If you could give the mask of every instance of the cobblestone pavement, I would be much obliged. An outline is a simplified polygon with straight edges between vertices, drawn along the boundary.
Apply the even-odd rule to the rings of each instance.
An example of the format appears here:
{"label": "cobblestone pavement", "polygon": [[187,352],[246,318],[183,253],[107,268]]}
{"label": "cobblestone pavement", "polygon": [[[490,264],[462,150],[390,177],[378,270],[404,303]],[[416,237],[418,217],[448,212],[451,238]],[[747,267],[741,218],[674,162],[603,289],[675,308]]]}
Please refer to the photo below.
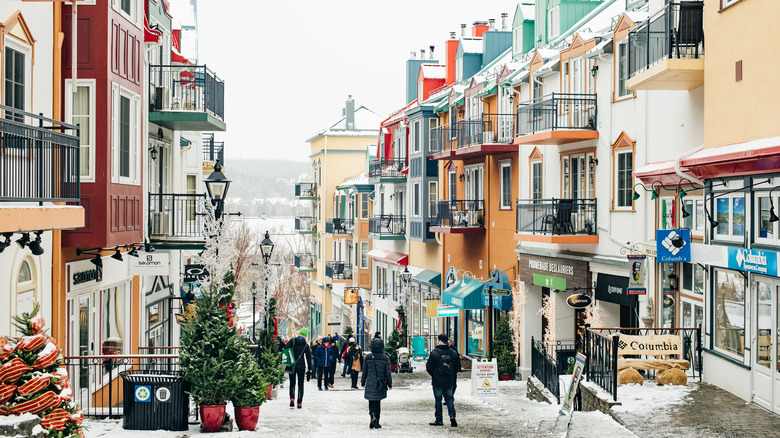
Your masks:
{"label": "cobblestone pavement", "polygon": [[701,383],[691,385],[693,389],[684,396],[684,402],[655,412],[639,413],[637,409],[631,409],[625,412],[618,408],[613,408],[612,416],[634,433],[643,438],[670,437],[712,437],[716,438],[771,437],[780,437],[780,417],[753,404],[749,403],[726,391],[710,384]]}

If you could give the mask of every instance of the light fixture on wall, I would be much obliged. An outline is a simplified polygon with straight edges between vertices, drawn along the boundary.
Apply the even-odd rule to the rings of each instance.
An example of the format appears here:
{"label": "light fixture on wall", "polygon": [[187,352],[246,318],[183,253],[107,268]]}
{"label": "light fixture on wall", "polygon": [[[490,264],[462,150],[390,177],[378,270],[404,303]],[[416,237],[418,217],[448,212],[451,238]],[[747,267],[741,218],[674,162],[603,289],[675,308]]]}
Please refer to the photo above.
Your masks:
{"label": "light fixture on wall", "polygon": [[687,211],[685,207],[685,203],[681,203],[681,209],[682,213],[681,214],[682,218],[686,218],[690,216],[690,212]]}
{"label": "light fixture on wall", "polygon": [[44,249],[41,245],[41,236],[44,231],[35,231],[36,237],[33,241],[28,244],[28,247],[33,255],[38,256],[42,255],[44,253]]}
{"label": "light fixture on wall", "polygon": [[675,291],[677,291],[677,282],[678,278],[676,274],[674,273],[670,273],[669,275],[668,273],[669,284],[670,290]]}
{"label": "light fixture on wall", "polygon": [[11,239],[13,235],[13,233],[7,232],[2,234],[2,235],[5,239],[5,241],[4,242],[0,242],[0,253],[2,253],[5,249],[6,248],[11,245]]}
{"label": "light fixture on wall", "polygon": [[23,249],[30,241],[29,234],[30,233],[26,232],[24,233],[23,233],[21,238],[17,239],[16,242],[19,246],[19,247]]}
{"label": "light fixture on wall", "polygon": [[464,174],[462,172],[458,177],[459,181],[461,181],[462,182],[464,178]]}
{"label": "light fixture on wall", "polygon": [[780,186],[776,186],[771,189],[769,193],[770,209],[768,222],[777,222],[779,218],[778,217],[775,212],[774,207],[772,192]]}
{"label": "light fixture on wall", "polygon": [[152,146],[147,150],[150,152],[150,156],[153,161],[156,160],[158,152],[156,146]]}
{"label": "light fixture on wall", "polygon": [[590,71],[592,76],[595,77],[597,73],[599,68],[598,65],[594,64],[591,69]]}

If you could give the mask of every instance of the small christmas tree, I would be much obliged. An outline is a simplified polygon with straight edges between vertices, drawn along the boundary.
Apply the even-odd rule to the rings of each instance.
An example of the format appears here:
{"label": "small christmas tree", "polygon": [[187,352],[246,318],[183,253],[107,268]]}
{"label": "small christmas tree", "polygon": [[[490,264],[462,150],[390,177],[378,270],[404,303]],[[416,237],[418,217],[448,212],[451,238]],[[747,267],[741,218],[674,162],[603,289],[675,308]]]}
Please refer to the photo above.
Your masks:
{"label": "small christmas tree", "polygon": [[353,328],[349,325],[347,325],[344,330],[343,334],[346,339],[349,340],[352,336],[354,333]]}
{"label": "small christmas tree", "polygon": [[260,333],[258,340],[261,355],[260,360],[260,371],[267,384],[278,385],[284,382],[285,378],[284,367],[280,364],[281,358],[278,341],[273,335],[272,327],[276,314],[276,298],[269,298],[268,311],[266,318],[266,327]]}
{"label": "small christmas tree", "polygon": [[37,414],[41,419],[40,423],[45,431],[45,436],[58,438],[73,437],[83,437],[82,424],[84,415],[71,403],[72,393],[67,371],[60,367],[62,360],[61,350],[56,341],[43,331],[44,319],[38,315],[40,305],[36,304],[31,312],[14,317],[15,325],[23,336],[14,338],[0,336],[0,415],[18,415],[26,413]]}
{"label": "small christmas tree", "polygon": [[502,318],[496,326],[493,338],[492,349],[492,355],[497,358],[498,372],[504,374],[511,374],[515,372],[515,362],[514,349],[512,343],[512,332],[511,332],[508,318]]}
{"label": "small christmas tree", "polygon": [[397,352],[398,348],[402,346],[401,343],[401,337],[399,332],[397,328],[394,328],[387,340],[385,347],[385,354],[390,358],[391,364],[397,364],[398,356]]}

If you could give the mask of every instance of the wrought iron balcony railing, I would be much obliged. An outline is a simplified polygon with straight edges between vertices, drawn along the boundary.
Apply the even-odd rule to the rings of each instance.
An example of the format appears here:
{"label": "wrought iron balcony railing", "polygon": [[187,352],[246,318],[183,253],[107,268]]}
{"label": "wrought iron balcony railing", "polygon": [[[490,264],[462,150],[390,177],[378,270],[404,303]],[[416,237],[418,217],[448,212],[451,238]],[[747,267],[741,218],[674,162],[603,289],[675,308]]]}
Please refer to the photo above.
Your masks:
{"label": "wrought iron balcony railing", "polygon": [[301,216],[295,218],[295,230],[298,232],[303,234],[308,233],[314,233],[317,231],[317,227],[316,218],[309,216]]}
{"label": "wrought iron balcony railing", "polygon": [[353,219],[338,218],[334,218],[325,222],[325,230],[326,234],[335,235],[350,235],[353,227]]}
{"label": "wrought iron balcony railing", "polygon": [[301,271],[311,271],[316,270],[315,260],[314,256],[310,253],[296,253],[294,256],[294,267]]}
{"label": "wrought iron balcony railing", "polygon": [[401,178],[406,178],[406,174],[404,172],[407,166],[405,158],[380,158],[369,162],[369,179],[376,179],[390,178],[394,179]]}
{"label": "wrought iron balcony railing", "polygon": [[517,200],[517,207],[516,232],[549,235],[597,235],[597,205],[595,199],[553,199],[525,200]]}
{"label": "wrought iron balcony railing", "polygon": [[431,129],[430,144],[430,153],[432,154],[459,148],[496,143],[512,143],[514,135],[515,114],[493,114],[485,113],[474,118],[458,121],[453,124],[444,125]]}
{"label": "wrought iron balcony railing", "polygon": [[224,119],[224,82],[205,66],[179,65],[149,65],[149,99],[151,111],[180,111],[209,112],[220,119]]}
{"label": "wrought iron balcony railing", "polygon": [[353,280],[353,268],[352,264],[343,262],[335,262],[325,262],[325,274],[326,278],[330,278],[332,280]]}
{"label": "wrought iron balcony railing", "polygon": [[217,160],[224,165],[224,141],[215,142],[214,133],[203,133],[203,142],[202,146],[203,152],[203,162],[216,162]]}
{"label": "wrought iron balcony railing", "polygon": [[544,131],[557,130],[597,130],[597,106],[595,94],[571,94],[553,93],[548,95],[520,104],[517,111],[516,128],[516,136],[524,136]]}
{"label": "wrought iron balcony railing", "polygon": [[405,227],[406,223],[405,216],[389,214],[390,215],[375,215],[369,219],[369,233],[378,236],[405,236]]}
{"label": "wrought iron balcony railing", "polygon": [[484,227],[484,200],[445,200],[441,201],[432,201],[430,207],[430,226],[435,227],[448,227],[452,228],[461,227]]}
{"label": "wrought iron balcony railing", "polygon": [[204,230],[204,217],[206,213],[206,199],[205,194],[165,194],[149,193],[149,202],[148,233],[151,241],[170,240],[197,241],[205,241]]}
{"label": "wrought iron balcony railing", "polygon": [[439,153],[445,150],[451,150],[453,141],[451,137],[451,131],[448,124],[445,124],[431,129],[430,138],[429,153],[432,154]]}
{"label": "wrought iron balcony railing", "polygon": [[316,184],[312,183],[297,183],[295,186],[295,198],[316,198],[317,194],[317,188]]}
{"label": "wrought iron balcony railing", "polygon": [[698,58],[704,54],[703,9],[703,1],[682,1],[669,3],[663,12],[630,32],[628,36],[628,54],[629,78],[633,76],[665,58],[690,59]]}
{"label": "wrought iron balcony railing", "polygon": [[87,159],[87,155],[80,157],[79,127],[16,109],[8,106],[0,105],[0,201],[25,202],[80,202],[80,158]]}

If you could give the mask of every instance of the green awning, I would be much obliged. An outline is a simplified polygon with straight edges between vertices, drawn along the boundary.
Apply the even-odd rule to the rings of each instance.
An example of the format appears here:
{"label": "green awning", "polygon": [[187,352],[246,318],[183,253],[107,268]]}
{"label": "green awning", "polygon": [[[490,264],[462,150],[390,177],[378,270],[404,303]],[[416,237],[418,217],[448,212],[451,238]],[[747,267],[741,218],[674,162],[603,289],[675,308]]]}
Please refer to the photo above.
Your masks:
{"label": "green awning", "polygon": [[444,98],[434,106],[434,112],[438,112],[445,111],[448,107],[449,106],[447,98]]}
{"label": "green awning", "polygon": [[482,304],[482,292],[484,284],[477,280],[466,277],[463,277],[454,283],[442,293],[442,302],[465,310],[476,310],[485,308]]}
{"label": "green awning", "polygon": [[440,288],[441,286],[441,273],[431,270],[426,269],[421,272],[417,274],[412,276],[412,280],[421,283],[426,283],[434,285]]}
{"label": "green awning", "polygon": [[453,105],[451,105],[452,107],[463,106],[465,103],[465,97],[462,93],[458,99],[457,99]]}
{"label": "green awning", "polygon": [[497,85],[495,80],[491,80],[484,88],[477,93],[476,93],[475,97],[483,97],[497,94]]}

